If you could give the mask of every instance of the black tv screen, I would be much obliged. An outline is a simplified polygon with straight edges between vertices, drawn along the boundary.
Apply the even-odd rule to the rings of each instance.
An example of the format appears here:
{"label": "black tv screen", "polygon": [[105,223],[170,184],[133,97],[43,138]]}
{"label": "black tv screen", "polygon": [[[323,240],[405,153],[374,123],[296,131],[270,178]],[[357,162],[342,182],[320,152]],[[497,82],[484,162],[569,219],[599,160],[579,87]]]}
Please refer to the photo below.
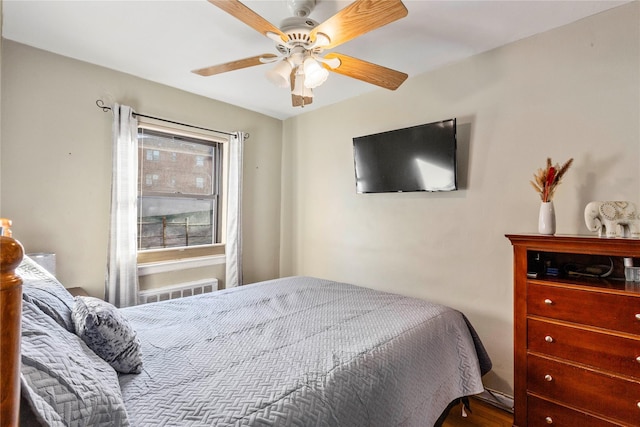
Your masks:
{"label": "black tv screen", "polygon": [[428,191],[457,191],[456,148],[456,118],[447,120],[353,138],[356,189],[357,193],[407,192]]}

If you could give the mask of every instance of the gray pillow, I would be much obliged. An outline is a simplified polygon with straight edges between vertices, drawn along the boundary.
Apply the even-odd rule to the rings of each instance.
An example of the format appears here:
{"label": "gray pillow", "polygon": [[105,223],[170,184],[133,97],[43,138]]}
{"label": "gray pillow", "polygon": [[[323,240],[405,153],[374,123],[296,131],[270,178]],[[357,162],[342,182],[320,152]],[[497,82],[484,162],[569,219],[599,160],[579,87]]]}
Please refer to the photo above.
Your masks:
{"label": "gray pillow", "polygon": [[45,269],[26,255],[22,262],[16,270],[16,272],[21,278],[23,282],[23,300],[31,302],[38,306],[42,311],[53,319],[68,331],[74,332],[74,329],[71,317],[71,313],[74,303],[73,298],[58,280]]}
{"label": "gray pillow", "polygon": [[121,373],[140,373],[142,369],[142,358],[139,340],[135,331],[129,322],[116,307],[109,303],[99,299],[91,297],[77,296],[72,312],[72,317],[77,335],[98,355],[108,363],[117,371]]}
{"label": "gray pillow", "polygon": [[117,374],[108,364],[89,349],[79,337],[63,328],[31,301],[23,301],[22,316],[21,363],[21,395],[29,405],[32,413],[41,425],[79,427],[92,426],[103,427],[120,426],[125,427],[129,424]]}

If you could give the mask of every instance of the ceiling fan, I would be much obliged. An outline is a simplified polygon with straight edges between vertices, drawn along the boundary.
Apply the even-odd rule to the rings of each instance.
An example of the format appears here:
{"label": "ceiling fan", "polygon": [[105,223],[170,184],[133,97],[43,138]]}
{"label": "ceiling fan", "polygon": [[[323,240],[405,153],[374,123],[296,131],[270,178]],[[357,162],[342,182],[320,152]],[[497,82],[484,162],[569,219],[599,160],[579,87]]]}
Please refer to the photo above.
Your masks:
{"label": "ceiling fan", "polygon": [[323,54],[325,49],[331,49],[352,39],[406,16],[408,12],[401,0],[357,0],[338,12],[326,21],[319,23],[307,17],[315,6],[317,0],[286,0],[294,16],[285,19],[279,29],[238,0],[207,0],[212,4],[235,17],[275,42],[278,55],[268,53],[209,67],[193,70],[197,75],[208,76],[267,63],[277,63],[274,67],[267,72],[267,78],[277,86],[290,88],[292,96],[292,105],[303,107],[313,102],[313,88],[320,86],[327,78],[330,70],[334,72],[388,89],[395,90],[407,79],[407,74],[352,57],[334,52]]}

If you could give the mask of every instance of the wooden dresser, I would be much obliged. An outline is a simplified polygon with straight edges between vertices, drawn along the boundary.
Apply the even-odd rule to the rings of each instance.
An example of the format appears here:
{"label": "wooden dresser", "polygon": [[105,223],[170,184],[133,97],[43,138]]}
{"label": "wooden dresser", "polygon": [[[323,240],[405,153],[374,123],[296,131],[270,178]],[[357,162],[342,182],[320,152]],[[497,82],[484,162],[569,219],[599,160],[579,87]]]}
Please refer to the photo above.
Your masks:
{"label": "wooden dresser", "polygon": [[[640,266],[640,239],[612,239],[578,236],[506,235],[512,242],[514,253],[514,353],[515,359],[514,386],[515,402],[514,427],[551,425],[588,427],[595,426],[640,426],[640,282],[625,282],[623,258],[633,257]],[[605,278],[598,277],[612,269],[612,273]]]}

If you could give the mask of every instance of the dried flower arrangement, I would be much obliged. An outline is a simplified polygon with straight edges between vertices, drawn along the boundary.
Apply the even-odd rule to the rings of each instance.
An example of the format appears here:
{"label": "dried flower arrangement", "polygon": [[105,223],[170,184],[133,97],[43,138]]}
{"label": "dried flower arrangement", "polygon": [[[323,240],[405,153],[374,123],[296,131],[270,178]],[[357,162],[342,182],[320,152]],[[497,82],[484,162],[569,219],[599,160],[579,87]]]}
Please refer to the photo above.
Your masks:
{"label": "dried flower arrangement", "polygon": [[556,188],[560,181],[571,165],[573,161],[573,158],[571,158],[561,166],[558,164],[553,165],[551,158],[547,158],[546,169],[538,169],[537,173],[534,176],[534,181],[529,181],[533,187],[540,195],[542,202],[550,202],[552,199]]}

